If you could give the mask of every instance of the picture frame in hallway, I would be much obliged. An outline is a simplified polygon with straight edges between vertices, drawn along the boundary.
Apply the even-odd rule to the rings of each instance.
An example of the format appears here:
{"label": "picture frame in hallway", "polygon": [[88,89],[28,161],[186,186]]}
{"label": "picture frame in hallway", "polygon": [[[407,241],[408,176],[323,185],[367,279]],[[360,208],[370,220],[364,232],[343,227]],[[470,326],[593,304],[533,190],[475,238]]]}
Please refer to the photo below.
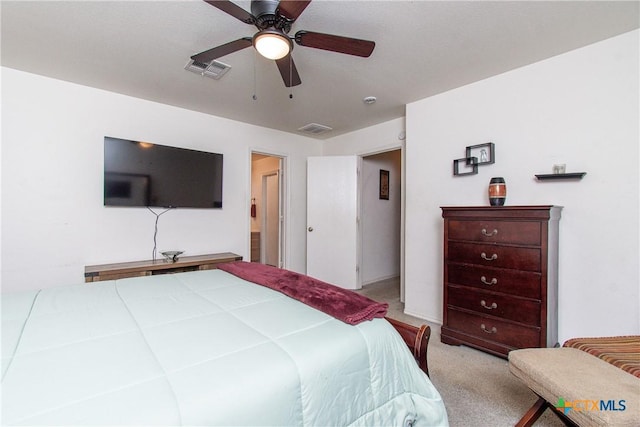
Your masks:
{"label": "picture frame in hallway", "polygon": [[379,199],[384,200],[389,200],[389,171],[380,169],[379,186]]}

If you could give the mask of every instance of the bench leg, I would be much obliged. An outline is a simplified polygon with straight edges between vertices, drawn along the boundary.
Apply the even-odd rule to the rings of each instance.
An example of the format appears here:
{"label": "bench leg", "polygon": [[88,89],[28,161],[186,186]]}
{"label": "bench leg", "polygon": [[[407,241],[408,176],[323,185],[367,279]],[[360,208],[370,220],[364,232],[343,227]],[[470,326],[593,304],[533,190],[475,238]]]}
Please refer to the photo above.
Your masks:
{"label": "bench leg", "polygon": [[538,419],[544,412],[547,408],[548,404],[544,398],[540,397],[528,411],[524,415],[518,422],[515,427],[531,427]]}
{"label": "bench leg", "polygon": [[531,427],[539,418],[543,414],[547,408],[551,408],[561,421],[568,427],[577,427],[577,425],[571,420],[565,416],[562,412],[557,410],[554,406],[548,403],[544,398],[540,397],[534,404],[523,416],[514,427]]}

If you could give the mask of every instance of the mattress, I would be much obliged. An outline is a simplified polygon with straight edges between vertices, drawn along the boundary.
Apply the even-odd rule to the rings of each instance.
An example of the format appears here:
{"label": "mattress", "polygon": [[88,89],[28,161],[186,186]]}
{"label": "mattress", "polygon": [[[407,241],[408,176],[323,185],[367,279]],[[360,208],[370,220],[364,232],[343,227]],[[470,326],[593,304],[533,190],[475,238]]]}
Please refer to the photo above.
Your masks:
{"label": "mattress", "polygon": [[2,421],[4,425],[290,425],[328,426],[333,425],[447,425],[447,416],[441,397],[426,375],[418,368],[412,355],[393,327],[382,318],[350,326],[284,295],[217,269],[60,287],[29,292],[2,295]]}

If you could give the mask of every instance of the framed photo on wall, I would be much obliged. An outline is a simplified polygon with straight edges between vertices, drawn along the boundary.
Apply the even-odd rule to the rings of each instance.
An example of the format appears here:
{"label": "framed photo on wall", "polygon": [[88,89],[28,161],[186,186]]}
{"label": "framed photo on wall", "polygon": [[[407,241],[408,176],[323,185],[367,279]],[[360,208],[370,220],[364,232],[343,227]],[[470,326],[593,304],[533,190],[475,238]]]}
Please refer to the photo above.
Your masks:
{"label": "framed photo on wall", "polygon": [[389,171],[380,169],[379,186],[379,199],[385,200],[389,200]]}

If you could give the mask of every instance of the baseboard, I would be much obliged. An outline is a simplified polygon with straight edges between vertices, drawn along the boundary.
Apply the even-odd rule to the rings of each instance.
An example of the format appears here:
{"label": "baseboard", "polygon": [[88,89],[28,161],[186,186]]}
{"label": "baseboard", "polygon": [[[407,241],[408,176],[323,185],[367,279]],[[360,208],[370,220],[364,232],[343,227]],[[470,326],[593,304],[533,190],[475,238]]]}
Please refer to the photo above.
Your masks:
{"label": "baseboard", "polygon": [[364,281],[362,282],[362,286],[366,286],[375,283],[393,279],[398,279],[398,281],[400,277],[398,274],[377,278],[372,280]]}
{"label": "baseboard", "polygon": [[410,316],[422,319],[426,321],[437,325],[442,326],[443,322],[442,319],[434,319],[427,316],[421,315],[423,314],[414,313],[405,309],[403,313]]}

